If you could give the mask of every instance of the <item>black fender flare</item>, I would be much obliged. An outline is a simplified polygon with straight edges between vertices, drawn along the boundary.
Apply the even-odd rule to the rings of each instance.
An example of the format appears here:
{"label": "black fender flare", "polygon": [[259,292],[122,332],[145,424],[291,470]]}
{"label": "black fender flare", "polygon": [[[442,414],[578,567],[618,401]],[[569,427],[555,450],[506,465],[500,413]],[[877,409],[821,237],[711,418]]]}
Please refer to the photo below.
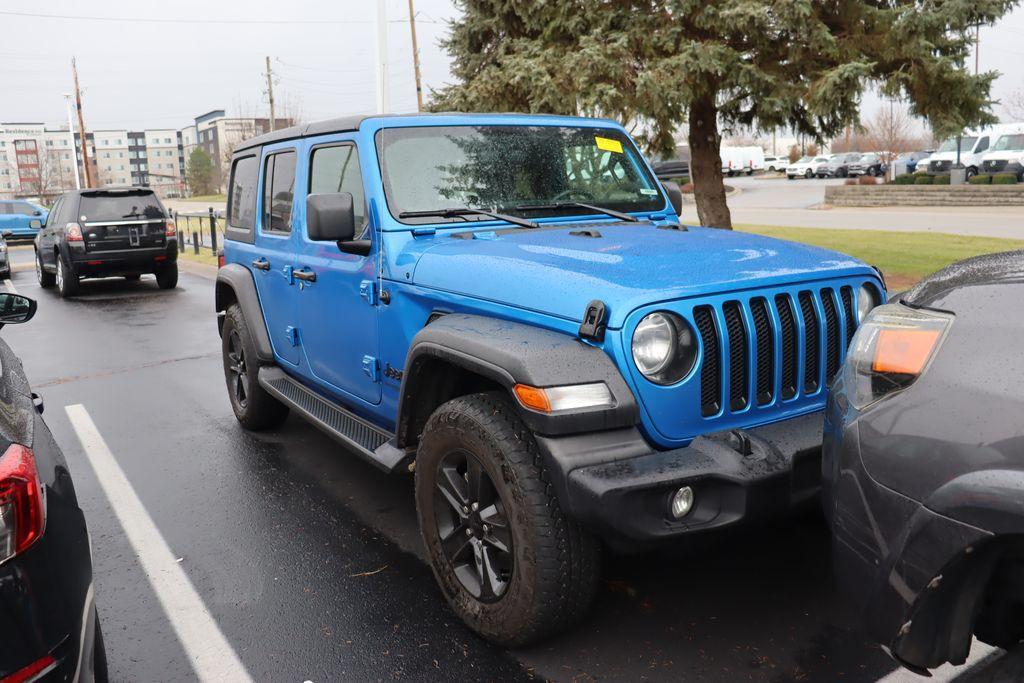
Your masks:
{"label": "black fender flare", "polygon": [[639,419],[639,410],[632,392],[613,361],[605,352],[572,336],[526,324],[470,314],[448,314],[435,319],[417,333],[410,344],[403,373],[396,424],[399,446],[413,446],[425,421],[424,412],[432,412],[437,406],[421,400],[422,391],[437,378],[438,368],[454,366],[479,376],[510,391],[518,383],[542,387],[604,382],[614,397],[613,406],[549,414],[528,409],[515,402],[526,425],[536,434],[557,435],[599,431],[635,425]]}
{"label": "black fender flare", "polygon": [[[246,268],[238,264],[228,264],[218,270],[215,286],[215,310],[221,315],[232,303],[237,302],[240,306],[257,348],[258,359],[263,362],[274,362],[273,351],[252,273]],[[222,316],[218,315],[218,332],[223,326]]]}

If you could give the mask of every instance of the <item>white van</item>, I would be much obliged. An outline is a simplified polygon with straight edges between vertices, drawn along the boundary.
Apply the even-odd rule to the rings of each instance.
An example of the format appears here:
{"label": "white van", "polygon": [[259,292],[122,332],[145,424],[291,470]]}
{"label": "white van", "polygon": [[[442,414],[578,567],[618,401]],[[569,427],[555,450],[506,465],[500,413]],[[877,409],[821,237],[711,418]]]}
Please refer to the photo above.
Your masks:
{"label": "white van", "polygon": [[[984,156],[1004,130],[1008,131],[1017,124],[997,124],[983,129],[968,129],[959,137],[960,145],[960,162],[967,170],[967,178],[978,173]],[[943,143],[935,153],[918,164],[918,172],[923,170],[932,175],[941,174],[948,174],[957,161],[957,137],[952,137]]]}
{"label": "white van", "polygon": [[755,171],[765,169],[765,159],[764,150],[758,146],[735,147],[723,146],[720,152],[723,173],[730,176],[743,173],[750,175]]}
{"label": "white van", "polygon": [[1016,175],[1019,182],[1024,182],[1024,122],[1015,124],[1007,124],[1008,128],[996,138],[988,153],[984,154],[979,171],[987,174],[1012,173]]}

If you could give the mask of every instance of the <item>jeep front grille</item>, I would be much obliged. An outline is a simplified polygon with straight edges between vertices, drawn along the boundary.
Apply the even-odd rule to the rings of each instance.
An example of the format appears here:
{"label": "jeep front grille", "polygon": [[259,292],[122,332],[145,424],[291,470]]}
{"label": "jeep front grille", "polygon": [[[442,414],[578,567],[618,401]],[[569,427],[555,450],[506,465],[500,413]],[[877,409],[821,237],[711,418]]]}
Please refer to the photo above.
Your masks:
{"label": "jeep front grille", "polygon": [[719,307],[703,305],[693,309],[694,322],[703,346],[703,361],[700,369],[701,413],[705,418],[717,416],[724,408],[732,412],[742,411],[752,404],[762,406],[771,403],[779,392],[782,401],[818,392],[838,371],[856,327],[854,291],[850,285],[837,288],[805,289],[793,295],[788,293],[726,301]]}

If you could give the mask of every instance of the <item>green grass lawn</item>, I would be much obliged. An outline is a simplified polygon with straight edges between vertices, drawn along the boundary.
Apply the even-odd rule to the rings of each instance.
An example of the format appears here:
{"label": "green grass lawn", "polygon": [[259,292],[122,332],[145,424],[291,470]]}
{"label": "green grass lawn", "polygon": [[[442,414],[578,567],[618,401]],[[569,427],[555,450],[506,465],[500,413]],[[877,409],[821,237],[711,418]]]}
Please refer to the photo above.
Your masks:
{"label": "green grass lawn", "polygon": [[213,194],[211,195],[195,195],[191,197],[184,198],[180,201],[197,202],[226,202],[227,198],[225,194]]}
{"label": "green grass lawn", "polygon": [[185,251],[179,253],[179,258],[184,260],[216,266],[217,264],[217,256],[207,247],[200,248],[200,253],[196,255],[192,247],[187,244]]}
{"label": "green grass lawn", "polygon": [[1024,241],[983,237],[975,237],[936,233],[927,233],[763,226],[736,226],[738,230],[809,244],[847,253],[880,268],[890,282],[890,286],[907,286],[927,275],[956,261],[976,255],[1024,248]]}

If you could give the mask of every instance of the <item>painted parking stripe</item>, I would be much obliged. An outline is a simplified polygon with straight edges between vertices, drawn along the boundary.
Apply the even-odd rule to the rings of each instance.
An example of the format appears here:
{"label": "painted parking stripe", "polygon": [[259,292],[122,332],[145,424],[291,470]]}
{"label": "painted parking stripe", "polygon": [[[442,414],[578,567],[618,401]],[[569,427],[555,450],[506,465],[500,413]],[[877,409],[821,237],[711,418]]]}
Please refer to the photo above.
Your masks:
{"label": "painted parking stripe", "polygon": [[18,292],[10,277],[4,280],[4,285],[7,291],[13,294],[17,294]]}
{"label": "painted parking stripe", "polygon": [[180,642],[190,660],[197,677],[204,681],[252,681],[248,673],[179,564],[83,405],[75,404],[64,408],[94,472]]}
{"label": "painted parking stripe", "polygon": [[957,666],[945,664],[931,671],[932,679],[925,679],[918,675],[902,668],[898,669],[879,679],[877,683],[919,683],[924,680],[928,680],[932,683],[937,683],[947,681],[955,681],[962,675],[966,674],[975,667],[992,658],[997,658],[1003,655],[1002,650],[973,639],[970,652],[965,663]]}

